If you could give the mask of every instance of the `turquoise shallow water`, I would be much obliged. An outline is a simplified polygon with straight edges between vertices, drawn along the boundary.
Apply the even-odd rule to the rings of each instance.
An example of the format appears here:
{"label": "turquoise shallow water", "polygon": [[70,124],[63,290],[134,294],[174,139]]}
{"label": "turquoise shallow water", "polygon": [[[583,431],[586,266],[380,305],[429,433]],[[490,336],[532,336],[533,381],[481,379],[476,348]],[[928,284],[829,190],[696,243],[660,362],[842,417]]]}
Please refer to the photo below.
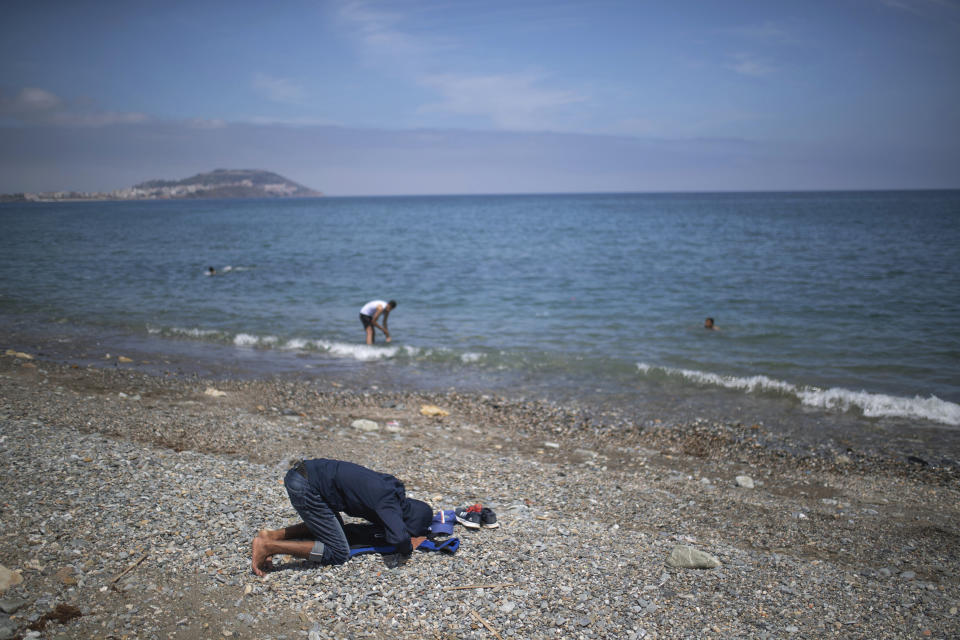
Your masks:
{"label": "turquoise shallow water", "polygon": [[[0,205],[0,326],[8,332],[48,328],[102,341],[123,339],[157,351],[209,353],[256,368],[376,370],[412,371],[435,384],[514,387],[563,396],[601,394],[666,406],[697,395],[731,407],[756,397],[810,414],[960,426],[960,267],[960,191],[739,194],[642,194],[347,198],[292,200],[117,202]],[[366,348],[357,314],[361,305],[371,298],[396,298],[400,305],[389,320],[395,342]],[[719,332],[703,330],[704,317],[715,316]],[[205,275],[212,264],[221,275]]]}

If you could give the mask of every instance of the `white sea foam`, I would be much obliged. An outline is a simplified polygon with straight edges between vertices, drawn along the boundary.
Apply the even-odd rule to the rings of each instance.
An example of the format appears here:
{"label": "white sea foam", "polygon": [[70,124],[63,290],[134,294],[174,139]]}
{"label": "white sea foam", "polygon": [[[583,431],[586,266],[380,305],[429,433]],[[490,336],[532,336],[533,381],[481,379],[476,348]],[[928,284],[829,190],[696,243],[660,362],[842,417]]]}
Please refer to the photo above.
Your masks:
{"label": "white sea foam", "polygon": [[387,359],[395,356],[399,352],[399,347],[383,347],[371,345],[364,345],[317,340],[312,343],[319,348],[334,356],[350,358],[362,361],[367,361]]}
{"label": "white sea foam", "polygon": [[237,346],[253,346],[259,343],[259,337],[254,335],[244,333],[240,333],[235,336],[233,342]]}
{"label": "white sea foam", "polygon": [[239,333],[233,339],[233,344],[242,347],[260,346],[265,347],[273,347],[288,351],[297,351],[315,349],[337,357],[349,358],[361,361],[381,360],[391,358],[402,352],[410,356],[416,356],[419,352],[419,348],[408,346],[399,347],[393,346],[373,346],[322,340],[313,340],[301,338],[294,338],[281,342],[279,338],[273,335],[261,336],[245,333]]}
{"label": "white sea foam", "polygon": [[470,352],[466,352],[460,355],[461,361],[465,363],[474,363],[479,361],[483,357],[483,353]]}
{"label": "white sea foam", "polygon": [[239,333],[234,338],[233,343],[238,346],[259,346],[268,347],[276,345],[279,341],[278,337],[272,335],[260,336],[244,333]]}
{"label": "white sea foam", "polygon": [[213,329],[187,328],[176,327],[164,328],[148,327],[149,334],[163,334],[183,336],[195,338],[201,338],[211,336],[217,336],[222,335],[220,331]]}
{"label": "white sea foam", "polygon": [[681,377],[696,383],[752,392],[771,392],[795,397],[805,406],[846,411],[858,408],[866,417],[892,417],[919,418],[954,426],[960,426],[960,405],[931,396],[927,398],[916,396],[912,398],[838,388],[822,389],[811,386],[800,386],[761,375],[744,377],[718,375],[713,373],[694,370],[652,366],[642,362],[637,364],[638,370],[644,375],[658,371],[669,376]]}
{"label": "white sea foam", "polygon": [[911,418],[920,418],[955,426],[960,426],[960,405],[931,396],[927,398],[916,396],[912,398],[869,393],[864,391],[856,392],[838,388],[824,390],[803,390],[796,393],[804,404],[810,406],[848,410],[852,407],[859,407],[865,416],[874,417],[893,416]]}

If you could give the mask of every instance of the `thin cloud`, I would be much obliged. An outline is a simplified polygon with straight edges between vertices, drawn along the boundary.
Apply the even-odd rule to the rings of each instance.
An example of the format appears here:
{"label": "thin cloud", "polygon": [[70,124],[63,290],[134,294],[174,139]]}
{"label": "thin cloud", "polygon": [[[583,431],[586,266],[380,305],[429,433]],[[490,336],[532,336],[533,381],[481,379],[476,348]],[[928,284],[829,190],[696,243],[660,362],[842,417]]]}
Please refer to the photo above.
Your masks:
{"label": "thin cloud", "polygon": [[228,126],[227,122],[221,119],[194,118],[190,118],[183,121],[184,126],[191,129],[207,130],[214,129],[222,129]]}
{"label": "thin cloud", "polygon": [[539,79],[531,75],[515,74],[476,76],[441,74],[421,77],[420,83],[439,92],[443,98],[442,102],[426,105],[420,108],[420,112],[443,112],[461,115],[488,117],[495,125],[507,129],[546,129],[547,119],[554,110],[569,104],[584,101],[583,97],[571,91],[541,88],[537,86]]}
{"label": "thin cloud", "polygon": [[761,77],[769,75],[775,72],[775,68],[760,58],[752,54],[740,52],[730,55],[731,62],[726,65],[727,68],[739,74],[754,77]]}
{"label": "thin cloud", "polygon": [[304,92],[303,87],[294,80],[290,78],[275,77],[267,74],[259,72],[254,74],[252,82],[253,88],[255,89],[271,101],[286,104],[302,104]]}
{"label": "thin cloud", "polygon": [[944,10],[952,12],[956,15],[960,7],[957,3],[946,0],[879,0],[880,4],[896,10],[906,11],[919,16],[930,16],[934,11]]}
{"label": "thin cloud", "polygon": [[890,10],[903,14],[908,14],[916,19],[943,24],[954,30],[960,28],[960,3],[953,0],[875,0],[876,3]]}
{"label": "thin cloud", "polygon": [[406,57],[423,53],[425,45],[395,26],[403,19],[398,13],[372,8],[367,2],[347,2],[341,8],[339,16],[355,28],[363,46],[377,54]]}
{"label": "thin cloud", "polygon": [[293,127],[330,126],[342,126],[343,123],[325,118],[305,117],[286,117],[264,116],[251,116],[235,120],[236,123],[249,124],[268,126],[289,126]]}
{"label": "thin cloud", "polygon": [[22,89],[13,99],[10,104],[13,109],[26,113],[36,113],[49,112],[59,108],[63,105],[63,101],[57,96],[50,92],[43,89],[32,87],[28,87]]}
{"label": "thin cloud", "polygon": [[44,121],[48,120],[64,109],[64,101],[51,92],[35,87],[25,87],[12,96],[0,95],[0,115],[24,122]]}
{"label": "thin cloud", "polygon": [[652,119],[648,118],[635,117],[620,120],[605,129],[600,133],[610,134],[636,136],[644,136],[661,135],[664,131],[664,126]]}
{"label": "thin cloud", "polygon": [[791,30],[786,29],[775,22],[768,21],[760,24],[747,25],[736,27],[718,29],[719,33],[730,35],[757,43],[777,45],[796,45],[804,43],[804,39],[799,37]]}
{"label": "thin cloud", "polygon": [[63,126],[90,127],[101,127],[118,124],[134,124],[147,122],[153,120],[149,115],[138,112],[109,111],[80,107],[71,104],[49,91],[36,87],[24,87],[12,97],[0,95],[0,117],[4,117],[26,124],[41,124]]}
{"label": "thin cloud", "polygon": [[102,127],[120,124],[140,124],[150,122],[153,118],[147,114],[136,112],[99,111],[90,113],[60,113],[53,119],[52,123],[67,126],[94,127]]}
{"label": "thin cloud", "polygon": [[347,2],[341,7],[340,15],[354,30],[365,55],[375,59],[379,69],[392,71],[396,76],[407,79],[438,94],[440,100],[419,106],[417,114],[436,113],[484,118],[498,128],[518,130],[539,130],[562,128],[555,118],[558,108],[585,100],[575,91],[545,87],[542,76],[498,71],[466,73],[458,69],[442,67],[447,54],[456,52],[457,42],[431,35],[414,35],[403,28],[405,16],[396,12],[373,7],[367,2]]}

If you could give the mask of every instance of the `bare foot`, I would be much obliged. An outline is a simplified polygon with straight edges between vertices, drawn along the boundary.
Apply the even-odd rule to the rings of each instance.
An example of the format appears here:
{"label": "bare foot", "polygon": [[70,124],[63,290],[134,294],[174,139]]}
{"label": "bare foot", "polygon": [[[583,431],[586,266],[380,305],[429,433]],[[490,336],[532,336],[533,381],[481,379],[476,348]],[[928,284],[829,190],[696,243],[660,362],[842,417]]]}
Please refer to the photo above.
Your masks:
{"label": "bare foot", "polygon": [[252,568],[254,573],[259,576],[265,576],[264,569],[268,570],[272,569],[272,555],[269,555],[266,550],[266,538],[259,535],[253,539],[252,546]]}

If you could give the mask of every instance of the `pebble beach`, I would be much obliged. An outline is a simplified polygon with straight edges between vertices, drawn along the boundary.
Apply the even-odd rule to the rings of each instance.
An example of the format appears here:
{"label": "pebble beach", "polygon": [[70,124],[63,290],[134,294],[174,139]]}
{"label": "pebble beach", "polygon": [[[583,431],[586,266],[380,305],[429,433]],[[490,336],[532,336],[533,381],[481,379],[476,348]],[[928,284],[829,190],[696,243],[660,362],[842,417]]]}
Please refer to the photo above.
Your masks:
{"label": "pebble beach", "polygon": [[[0,640],[11,638],[443,638],[954,638],[960,635],[960,473],[957,466],[851,453],[835,446],[804,451],[772,434],[761,424],[732,424],[706,419],[677,423],[668,415],[641,424],[589,407],[461,392],[395,392],[332,380],[206,380],[196,376],[148,373],[133,359],[96,367],[48,360],[21,351],[0,355]],[[263,579],[250,571],[250,543],[259,530],[297,522],[281,482],[290,461],[304,456],[346,459],[399,477],[410,495],[444,510],[479,502],[498,513],[499,529],[454,529],[462,544],[455,555],[420,552],[398,570],[388,570],[377,554],[358,556],[342,566],[324,567],[283,556]]]}

